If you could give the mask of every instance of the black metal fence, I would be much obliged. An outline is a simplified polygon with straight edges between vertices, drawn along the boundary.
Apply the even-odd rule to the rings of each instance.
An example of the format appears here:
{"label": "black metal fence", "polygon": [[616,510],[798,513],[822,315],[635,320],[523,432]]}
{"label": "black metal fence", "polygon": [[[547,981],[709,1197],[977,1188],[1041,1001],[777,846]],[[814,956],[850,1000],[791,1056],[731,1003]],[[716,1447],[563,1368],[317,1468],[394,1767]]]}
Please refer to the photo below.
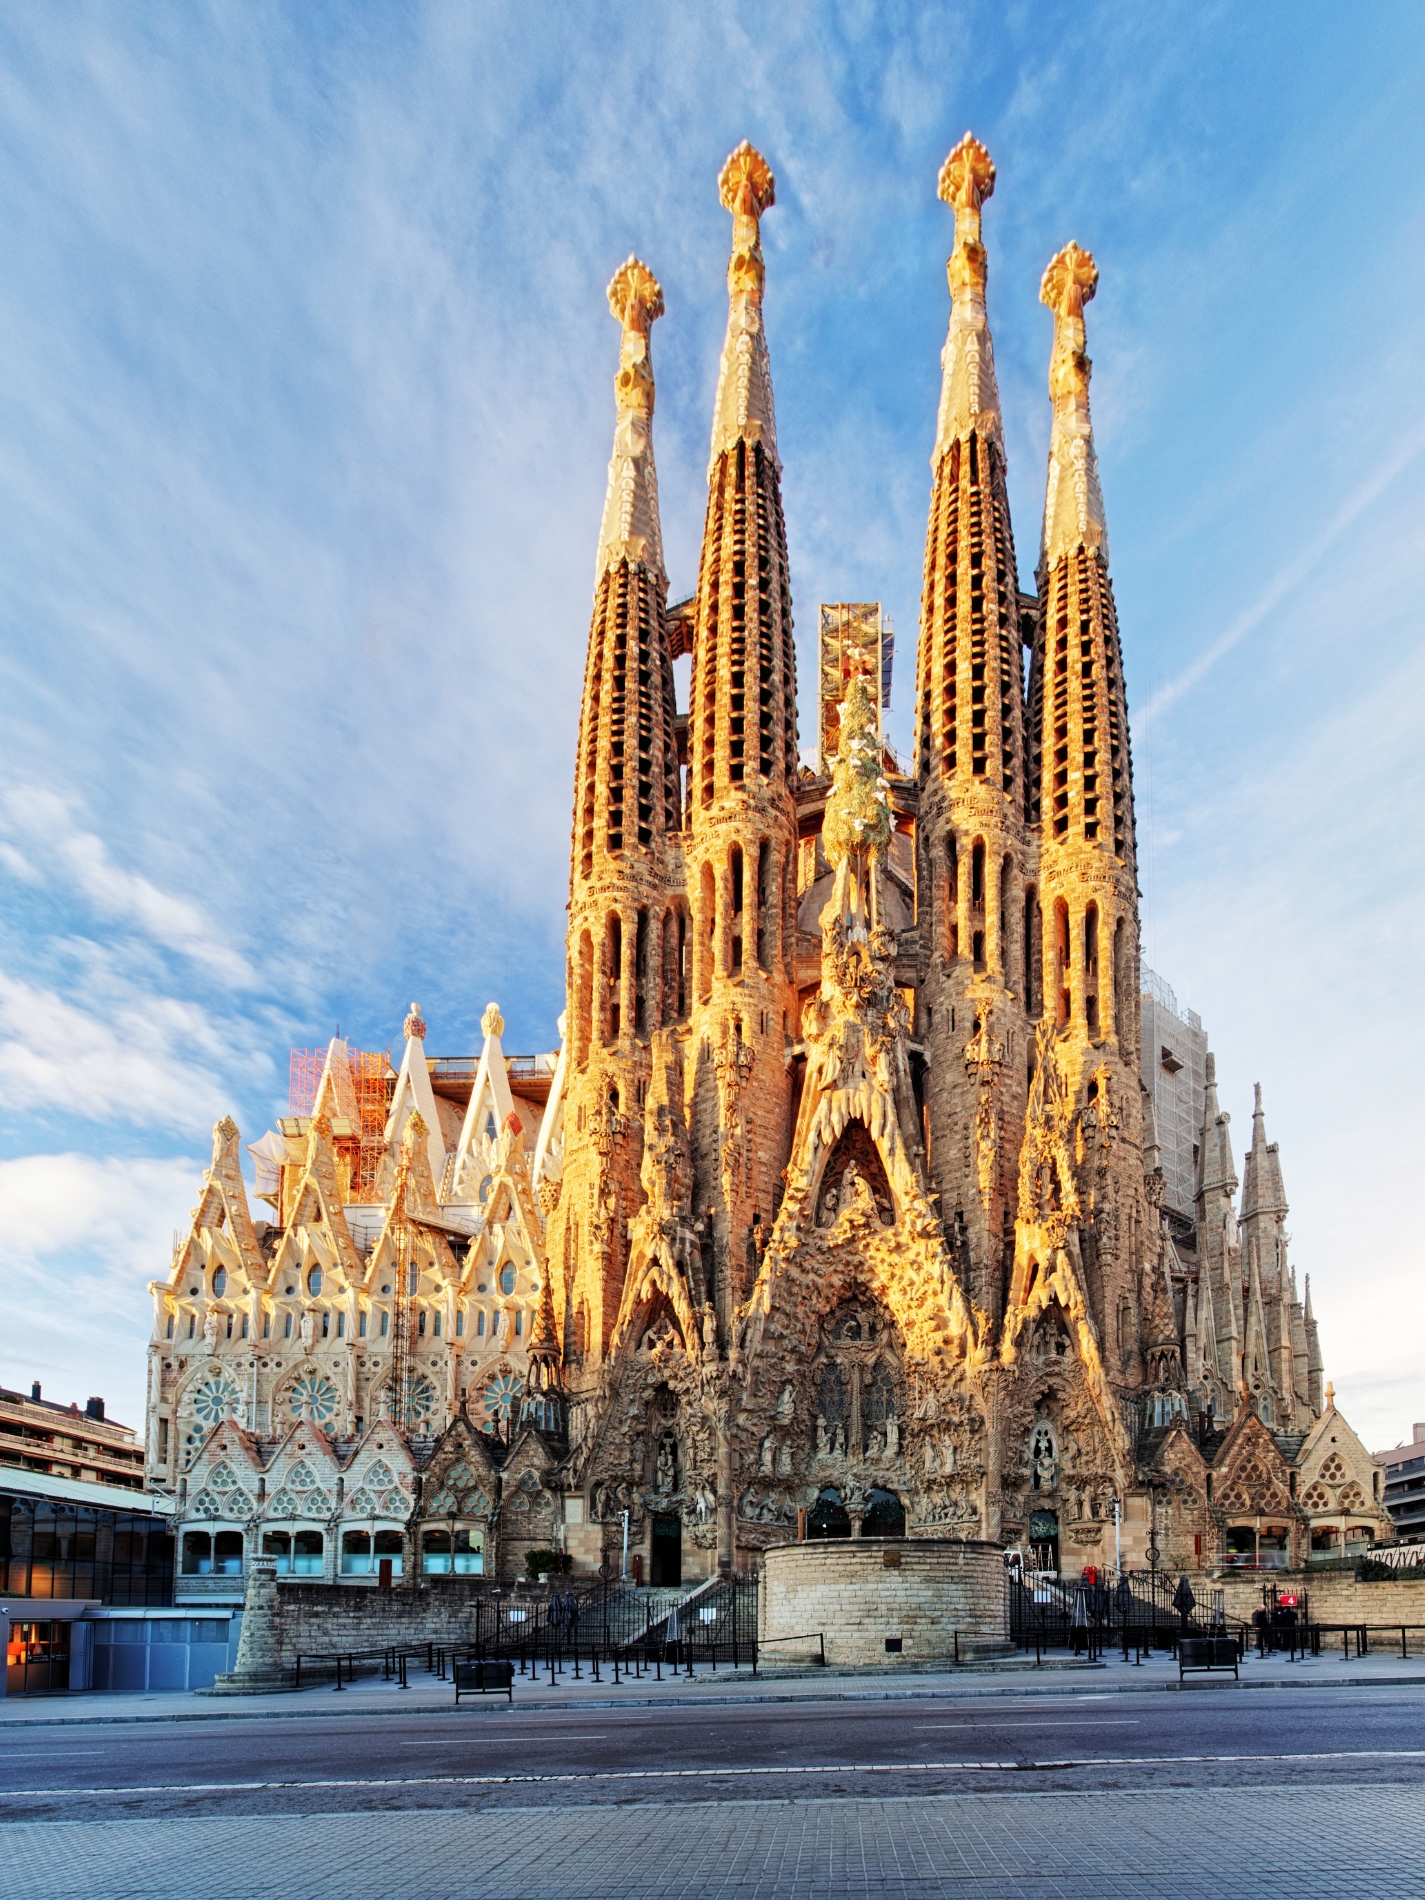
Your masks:
{"label": "black metal fence", "polygon": [[1252,1634],[1251,1625],[1225,1615],[1222,1590],[1208,1590],[1205,1602],[1184,1589],[1183,1580],[1160,1571],[1104,1572],[1094,1582],[1062,1583],[1046,1578],[1010,1579],[1010,1635],[1019,1648],[1037,1652],[1060,1648],[1092,1660],[1111,1647],[1139,1657],[1157,1650],[1174,1653],[1183,1636],[1233,1635],[1241,1651]]}

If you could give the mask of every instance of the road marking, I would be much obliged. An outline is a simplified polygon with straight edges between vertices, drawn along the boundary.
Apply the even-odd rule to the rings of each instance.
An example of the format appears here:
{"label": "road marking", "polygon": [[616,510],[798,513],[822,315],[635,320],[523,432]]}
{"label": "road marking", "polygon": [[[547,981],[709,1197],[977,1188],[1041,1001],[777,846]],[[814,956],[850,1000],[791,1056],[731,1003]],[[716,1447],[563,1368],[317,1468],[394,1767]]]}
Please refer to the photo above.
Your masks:
{"label": "road marking", "polygon": [[1086,1718],[1074,1721],[1038,1720],[1026,1717],[1023,1721],[1011,1720],[997,1720],[992,1718],[982,1722],[953,1722],[934,1724],[913,1725],[917,1731],[934,1731],[956,1728],[980,1728],[1014,1726],[1080,1728],[1086,1726],[1136,1726],[1142,1724],[1137,1718]]}
{"label": "road marking", "polygon": [[[607,1732],[593,1733],[578,1732],[569,1734],[561,1733],[540,1737],[514,1738],[513,1746],[540,1746],[549,1747],[568,1740],[608,1739]],[[441,1740],[407,1742],[405,1746],[409,1748],[430,1748],[459,1746],[469,1740],[469,1735],[452,1735]],[[507,1747],[511,1745],[512,1739],[506,1734],[485,1738]]]}
{"label": "road marking", "polygon": [[978,1760],[856,1763],[794,1766],[780,1765],[679,1769],[607,1770],[306,1780],[261,1780],[237,1782],[0,1790],[0,1799],[72,1799],[78,1796],[201,1794],[438,1786],[467,1786],[811,1776],[966,1771],[1000,1772],[1057,1771],[1082,1768],[1358,1761],[1377,1759],[1425,1759],[1425,1749],[1108,1758],[1098,1757],[1026,1761]]}

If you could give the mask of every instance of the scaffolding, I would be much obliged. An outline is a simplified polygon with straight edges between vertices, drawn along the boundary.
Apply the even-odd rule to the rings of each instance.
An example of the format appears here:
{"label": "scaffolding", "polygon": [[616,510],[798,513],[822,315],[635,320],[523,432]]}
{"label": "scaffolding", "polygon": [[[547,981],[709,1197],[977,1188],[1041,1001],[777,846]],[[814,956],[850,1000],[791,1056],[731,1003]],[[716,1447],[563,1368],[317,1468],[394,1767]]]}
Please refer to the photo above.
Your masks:
{"label": "scaffolding", "polygon": [[289,1115],[307,1118],[321,1111],[332,1123],[337,1172],[346,1201],[366,1201],[374,1195],[385,1148],[385,1130],[394,1078],[388,1051],[353,1050],[343,1039],[337,1039],[319,1049],[291,1049],[289,1064]]}
{"label": "scaffolding", "polygon": [[819,704],[818,727],[819,771],[828,772],[839,745],[839,711],[850,679],[859,676],[867,680],[879,716],[889,709],[894,651],[894,629],[878,603],[822,603],[819,616]]}

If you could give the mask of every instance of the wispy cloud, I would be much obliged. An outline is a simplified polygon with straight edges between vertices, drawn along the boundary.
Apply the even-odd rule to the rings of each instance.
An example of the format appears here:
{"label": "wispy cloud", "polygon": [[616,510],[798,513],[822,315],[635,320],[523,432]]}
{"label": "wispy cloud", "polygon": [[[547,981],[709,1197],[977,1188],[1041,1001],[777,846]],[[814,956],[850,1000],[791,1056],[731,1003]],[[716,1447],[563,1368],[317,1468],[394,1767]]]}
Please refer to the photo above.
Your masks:
{"label": "wispy cloud", "polygon": [[28,860],[11,846],[14,873],[36,880],[46,868],[68,881],[101,920],[133,926],[157,944],[190,958],[225,983],[250,986],[255,976],[247,959],[217,937],[210,920],[190,901],[161,890],[147,878],[115,864],[100,836],[76,824],[70,803],[50,790],[26,784],[0,796],[0,823],[31,848]]}
{"label": "wispy cloud", "polygon": [[1255,630],[1314,573],[1320,569],[1343,534],[1379,501],[1425,447],[1425,426],[1416,426],[1367,481],[1360,484],[1329,521],[1311,532],[1291,559],[1282,565],[1264,589],[1238,617],[1188,665],[1152,693],[1134,720],[1138,736],[1145,736],[1149,725],[1196,687],[1222,659]]}

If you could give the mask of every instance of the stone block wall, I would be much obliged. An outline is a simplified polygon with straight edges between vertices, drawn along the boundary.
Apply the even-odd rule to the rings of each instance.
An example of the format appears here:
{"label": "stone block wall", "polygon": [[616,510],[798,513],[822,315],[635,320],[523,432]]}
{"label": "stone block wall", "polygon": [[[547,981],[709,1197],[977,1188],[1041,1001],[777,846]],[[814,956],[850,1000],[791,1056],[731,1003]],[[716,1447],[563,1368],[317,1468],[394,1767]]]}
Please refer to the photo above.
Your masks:
{"label": "stone block wall", "polygon": [[[760,1638],[767,1647],[762,1661],[801,1661],[817,1653],[816,1634],[823,1633],[828,1665],[897,1667],[953,1657],[957,1630],[964,1661],[995,1654],[1008,1644],[1008,1589],[1001,1545],[982,1541],[858,1538],[808,1541],[772,1547],[765,1554],[759,1605]],[[812,1637],[811,1642],[777,1641],[776,1638]]]}
{"label": "stone block wall", "polygon": [[[1358,1582],[1353,1571],[1306,1571],[1240,1572],[1214,1578],[1192,1579],[1195,1594],[1204,1602],[1209,1589],[1223,1588],[1226,1614],[1249,1621],[1254,1611],[1262,1607],[1262,1585],[1274,1583],[1279,1593],[1306,1594],[1311,1621],[1320,1624],[1345,1623],[1375,1625],[1425,1624],[1425,1571],[1410,1577],[1370,1582]],[[1425,1648],[1425,1628],[1408,1638],[1412,1652]]]}

